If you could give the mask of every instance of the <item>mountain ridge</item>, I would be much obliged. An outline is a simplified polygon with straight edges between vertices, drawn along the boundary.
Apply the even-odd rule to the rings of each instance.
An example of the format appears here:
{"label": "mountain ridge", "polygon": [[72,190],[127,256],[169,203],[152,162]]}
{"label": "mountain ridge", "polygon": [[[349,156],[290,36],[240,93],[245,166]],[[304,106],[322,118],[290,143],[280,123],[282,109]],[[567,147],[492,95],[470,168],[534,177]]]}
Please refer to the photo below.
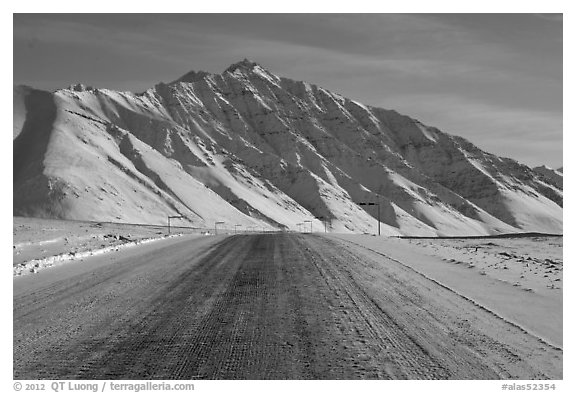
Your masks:
{"label": "mountain ridge", "polygon": [[[217,221],[271,228],[294,229],[302,221],[312,221],[317,229],[323,228],[322,220],[330,219],[334,231],[375,232],[375,209],[359,207],[358,202],[379,202],[383,234],[438,235],[491,234],[533,231],[562,232],[562,185],[516,161],[486,153],[463,138],[448,134],[395,111],[365,105],[309,83],[276,76],[257,63],[246,59],[230,66],[221,74],[191,71],[171,83],[160,83],[139,94],[83,87],[57,90],[51,96],[55,118],[50,127],[29,122],[47,109],[29,104],[39,93],[35,90],[15,94],[14,151],[14,213],[66,218],[106,217],[122,221],[161,222],[166,214],[182,214],[194,225],[209,225]],[[35,186],[46,190],[47,179],[75,190],[55,198],[48,192],[32,201],[20,196]],[[84,182],[75,171],[56,164],[58,155],[45,154],[54,151],[77,162],[89,161],[86,165],[95,174]],[[37,148],[34,157],[21,151],[23,128],[28,134],[49,135],[44,152]],[[27,162],[41,160],[45,165],[32,174],[23,170]],[[108,183],[113,191],[94,187],[97,182]],[[87,187],[96,197],[82,194],[82,187]]]}

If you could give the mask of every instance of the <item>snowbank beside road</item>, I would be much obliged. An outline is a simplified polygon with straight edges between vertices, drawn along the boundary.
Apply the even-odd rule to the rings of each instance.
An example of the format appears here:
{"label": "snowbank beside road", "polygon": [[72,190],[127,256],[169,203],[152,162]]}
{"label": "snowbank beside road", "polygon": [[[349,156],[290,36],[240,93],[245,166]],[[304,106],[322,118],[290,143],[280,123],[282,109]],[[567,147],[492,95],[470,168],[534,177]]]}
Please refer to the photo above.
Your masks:
{"label": "snowbank beside road", "polygon": [[138,245],[169,238],[182,236],[182,234],[175,234],[173,235],[166,235],[153,238],[149,238],[125,242],[125,243],[106,247],[102,245],[102,248],[83,251],[84,252],[72,252],[61,254],[39,259],[35,259],[13,266],[13,276],[19,276],[34,273],[38,273],[40,270],[74,260],[81,260],[86,257],[98,255]]}
{"label": "snowbank beside road", "polygon": [[122,249],[149,242],[183,234],[202,233],[193,229],[177,228],[173,230],[176,234],[168,235],[166,228],[161,226],[147,226],[116,223],[88,222],[17,217],[13,217],[13,275],[18,276],[37,272],[45,268],[71,261]]}

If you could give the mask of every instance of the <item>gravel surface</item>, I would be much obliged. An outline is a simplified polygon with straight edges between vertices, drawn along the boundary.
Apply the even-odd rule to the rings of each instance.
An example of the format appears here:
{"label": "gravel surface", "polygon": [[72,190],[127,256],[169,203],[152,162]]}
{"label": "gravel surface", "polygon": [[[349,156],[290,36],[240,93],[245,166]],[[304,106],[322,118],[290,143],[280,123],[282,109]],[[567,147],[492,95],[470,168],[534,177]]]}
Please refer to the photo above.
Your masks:
{"label": "gravel surface", "polygon": [[319,236],[295,234],[261,234],[172,239],[101,257],[99,261],[67,269],[56,267],[43,274],[26,276],[14,280],[14,379],[511,379],[562,379],[562,351],[547,344],[409,269],[376,254],[368,257],[355,247]]}

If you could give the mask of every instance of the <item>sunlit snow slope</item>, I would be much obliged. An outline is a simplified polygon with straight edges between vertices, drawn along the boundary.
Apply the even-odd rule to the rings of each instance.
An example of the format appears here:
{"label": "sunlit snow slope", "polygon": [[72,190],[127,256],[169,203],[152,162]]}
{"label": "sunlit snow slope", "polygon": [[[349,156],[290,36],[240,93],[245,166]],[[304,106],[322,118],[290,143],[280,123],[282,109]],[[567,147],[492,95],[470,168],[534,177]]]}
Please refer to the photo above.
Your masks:
{"label": "sunlit snow slope", "polygon": [[231,226],[296,229],[299,222],[312,221],[314,230],[321,230],[327,220],[333,232],[376,232],[378,206],[358,206],[359,202],[379,202],[382,234],[441,235],[478,235],[526,231],[562,233],[562,172],[535,171],[513,160],[483,152],[465,139],[447,134],[394,111],[367,106],[311,84],[278,77],[248,59],[229,67],[222,75],[192,71],[174,82],[159,84],[140,94],[77,86],[51,93],[20,86],[14,88],[14,215],[143,223],[165,223],[168,215],[184,215],[186,225],[209,226],[220,220]]}

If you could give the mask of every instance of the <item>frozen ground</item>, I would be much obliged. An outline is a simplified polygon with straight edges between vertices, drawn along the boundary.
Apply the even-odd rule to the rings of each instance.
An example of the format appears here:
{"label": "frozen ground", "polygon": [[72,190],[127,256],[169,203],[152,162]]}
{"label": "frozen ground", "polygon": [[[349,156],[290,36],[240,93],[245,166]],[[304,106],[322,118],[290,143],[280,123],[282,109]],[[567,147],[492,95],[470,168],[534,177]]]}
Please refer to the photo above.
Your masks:
{"label": "frozen ground", "polygon": [[505,320],[557,347],[562,347],[563,264],[562,249],[563,237],[489,238],[465,239],[409,239],[389,238],[364,235],[329,235],[331,237],[362,246],[369,253],[374,252],[387,257],[390,262],[401,264],[446,287],[463,297],[485,308]]}
{"label": "frozen ground", "polygon": [[551,294],[562,299],[563,247],[563,237],[545,237],[477,239],[407,239],[408,243],[415,245],[428,255],[441,256],[446,263],[463,264],[469,268],[477,269],[478,273],[506,282],[527,291],[550,295]]}
{"label": "frozen ground", "polygon": [[[80,260],[88,256],[115,250],[119,248],[134,245],[168,236],[168,228],[161,226],[144,226],[114,223],[56,220],[20,217],[13,217],[13,275],[21,275],[31,273],[35,273],[44,268],[70,260]],[[172,235],[184,233],[201,233],[200,230],[173,228],[171,231]]]}

